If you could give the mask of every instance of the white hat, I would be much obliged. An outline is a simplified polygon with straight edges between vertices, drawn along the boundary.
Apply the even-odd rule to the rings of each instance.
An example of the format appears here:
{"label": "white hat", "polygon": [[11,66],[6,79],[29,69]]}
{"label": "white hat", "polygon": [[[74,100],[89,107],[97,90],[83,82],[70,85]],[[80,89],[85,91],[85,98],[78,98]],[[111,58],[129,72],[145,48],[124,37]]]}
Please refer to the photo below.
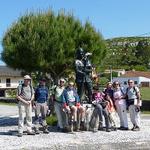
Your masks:
{"label": "white hat", "polygon": [[31,80],[31,77],[29,75],[25,75],[24,77],[24,81],[26,79],[27,80]]}
{"label": "white hat", "polygon": [[74,84],[74,82],[70,81],[68,84],[73,86]]}
{"label": "white hat", "polygon": [[61,82],[65,83],[66,82],[65,79],[61,78],[58,80],[58,84],[60,85],[60,81]]}
{"label": "white hat", "polygon": [[65,82],[65,79],[61,78],[60,81]]}

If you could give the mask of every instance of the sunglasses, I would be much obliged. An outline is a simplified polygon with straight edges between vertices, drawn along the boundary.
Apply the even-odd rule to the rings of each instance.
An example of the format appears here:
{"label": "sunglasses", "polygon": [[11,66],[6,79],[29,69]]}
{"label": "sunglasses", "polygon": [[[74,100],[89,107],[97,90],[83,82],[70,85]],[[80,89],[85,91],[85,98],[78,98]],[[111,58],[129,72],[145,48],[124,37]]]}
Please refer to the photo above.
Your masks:
{"label": "sunglasses", "polygon": [[132,82],[127,82],[130,83],[134,83]]}

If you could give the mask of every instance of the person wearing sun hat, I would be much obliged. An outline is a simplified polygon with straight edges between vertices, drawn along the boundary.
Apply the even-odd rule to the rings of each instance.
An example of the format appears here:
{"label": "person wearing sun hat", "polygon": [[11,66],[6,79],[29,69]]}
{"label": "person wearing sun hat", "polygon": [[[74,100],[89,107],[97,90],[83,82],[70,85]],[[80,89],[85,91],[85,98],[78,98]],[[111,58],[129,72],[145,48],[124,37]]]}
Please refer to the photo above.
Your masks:
{"label": "person wearing sun hat", "polygon": [[66,120],[66,116],[64,112],[62,110],[62,94],[65,88],[65,84],[66,82],[64,78],[60,78],[58,81],[58,84],[54,90],[54,106],[56,114],[58,121],[57,127],[58,131],[62,132],[66,132],[67,131],[67,127],[68,125]]}
{"label": "person wearing sun hat", "polygon": [[18,86],[17,91],[17,97],[16,97],[18,101],[19,114],[18,127],[18,136],[21,137],[22,137],[23,133],[24,123],[24,111],[25,109],[26,116],[27,132],[28,135],[32,135],[36,134],[32,131],[32,102],[34,98],[34,90],[31,84],[31,77],[29,75],[25,75],[24,78],[24,82],[23,84]]}

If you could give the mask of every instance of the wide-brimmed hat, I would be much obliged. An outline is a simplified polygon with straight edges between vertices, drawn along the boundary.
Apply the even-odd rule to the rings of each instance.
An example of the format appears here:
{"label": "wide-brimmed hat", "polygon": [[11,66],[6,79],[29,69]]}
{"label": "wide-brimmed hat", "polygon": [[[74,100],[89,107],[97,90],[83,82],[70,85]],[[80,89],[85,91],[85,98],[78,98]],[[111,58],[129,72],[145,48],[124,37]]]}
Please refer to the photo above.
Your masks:
{"label": "wide-brimmed hat", "polygon": [[29,75],[25,75],[24,78],[24,80],[31,80],[31,77]]}

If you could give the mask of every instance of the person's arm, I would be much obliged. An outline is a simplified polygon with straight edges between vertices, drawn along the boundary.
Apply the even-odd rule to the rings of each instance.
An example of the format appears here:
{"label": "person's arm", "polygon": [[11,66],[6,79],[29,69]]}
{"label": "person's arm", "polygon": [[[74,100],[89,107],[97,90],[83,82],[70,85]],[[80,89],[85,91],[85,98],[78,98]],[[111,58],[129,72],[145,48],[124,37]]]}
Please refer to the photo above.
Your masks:
{"label": "person's arm", "polygon": [[79,62],[80,61],[76,60],[75,65],[75,69],[76,73],[80,74],[81,75],[85,75],[85,73],[83,69],[82,70],[80,64],[79,66]]}
{"label": "person's arm", "polygon": [[17,100],[22,102],[23,103],[27,105],[29,104],[26,100],[22,98],[21,93],[23,87],[22,86],[18,86],[17,90],[17,94],[16,98]]}
{"label": "person's arm", "polygon": [[24,103],[25,104],[29,105],[30,103],[31,102],[27,101],[20,96],[17,96],[17,100],[18,100]]}
{"label": "person's arm", "polygon": [[140,104],[141,102],[141,96],[140,91],[138,87],[135,87],[137,99],[137,105],[142,105]]}
{"label": "person's arm", "polygon": [[61,96],[62,96],[62,100],[63,106],[65,109],[67,106],[66,94],[66,90],[64,90]]}

